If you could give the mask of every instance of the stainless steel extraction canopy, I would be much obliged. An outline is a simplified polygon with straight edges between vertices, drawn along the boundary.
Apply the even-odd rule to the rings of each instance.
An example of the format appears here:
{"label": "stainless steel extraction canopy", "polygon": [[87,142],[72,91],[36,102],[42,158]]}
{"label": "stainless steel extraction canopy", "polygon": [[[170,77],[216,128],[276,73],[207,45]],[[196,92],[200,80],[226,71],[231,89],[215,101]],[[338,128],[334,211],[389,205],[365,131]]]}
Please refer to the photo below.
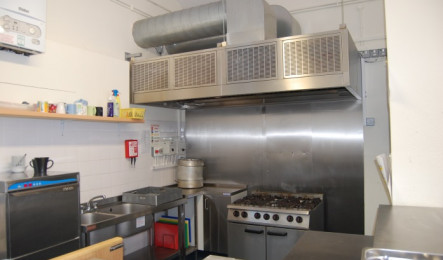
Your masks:
{"label": "stainless steel extraction canopy", "polygon": [[360,56],[346,27],[338,30],[307,35],[300,35],[248,43],[233,45],[166,56],[144,60],[131,60],[131,103],[180,108],[191,108],[215,103],[234,102],[239,98],[244,102],[249,99],[255,102],[263,98],[293,98],[299,96],[306,98],[327,96],[332,97],[343,96],[361,99],[361,71]]}

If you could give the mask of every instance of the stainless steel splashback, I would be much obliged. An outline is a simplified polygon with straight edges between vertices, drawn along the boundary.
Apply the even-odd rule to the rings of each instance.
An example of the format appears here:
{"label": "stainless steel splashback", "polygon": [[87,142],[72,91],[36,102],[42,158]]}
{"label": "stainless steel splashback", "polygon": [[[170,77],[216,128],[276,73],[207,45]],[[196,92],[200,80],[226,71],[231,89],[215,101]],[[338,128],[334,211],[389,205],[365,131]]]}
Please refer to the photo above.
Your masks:
{"label": "stainless steel splashback", "polygon": [[325,193],[326,230],[335,232],[364,233],[364,191],[362,107],[361,100],[349,99],[342,100],[306,101],[293,101],[267,104],[265,99],[263,104],[247,106],[197,109],[186,111],[186,130],[187,156],[194,158],[202,158],[205,162],[205,180],[212,182],[236,183],[247,184],[250,190]]}
{"label": "stainless steel splashback", "polygon": [[360,57],[347,29],[309,35],[302,35],[257,42],[245,45],[238,45],[211,49],[167,56],[146,60],[131,61],[131,102],[137,104],[146,104],[170,107],[183,108],[183,104],[199,103],[199,99],[218,98],[228,98],[241,95],[244,100],[256,95],[265,95],[271,93],[283,93],[312,90],[329,90],[337,93],[344,90],[360,100],[361,90],[361,80]]}

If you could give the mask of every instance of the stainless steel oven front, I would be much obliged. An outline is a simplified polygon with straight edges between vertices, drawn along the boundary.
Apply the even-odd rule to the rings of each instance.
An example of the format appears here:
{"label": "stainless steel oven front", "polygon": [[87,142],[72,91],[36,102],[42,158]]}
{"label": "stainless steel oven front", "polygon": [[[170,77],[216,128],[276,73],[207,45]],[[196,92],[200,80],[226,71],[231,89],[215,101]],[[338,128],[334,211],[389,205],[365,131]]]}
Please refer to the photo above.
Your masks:
{"label": "stainless steel oven front", "polygon": [[273,227],[260,225],[251,225],[239,223],[228,222],[228,230],[229,238],[228,242],[229,256],[247,260],[249,259],[260,260],[274,260],[283,259],[288,254],[290,250],[305,231],[303,230],[288,228]]}
{"label": "stainless steel oven front", "polygon": [[78,172],[33,178],[17,178],[17,176],[1,176],[0,183],[0,259],[47,259],[78,249],[80,245],[80,225]]}
{"label": "stainless steel oven front", "polygon": [[279,260],[284,258],[289,252],[306,230],[324,230],[324,207],[322,194],[306,193],[301,194],[281,193],[257,192],[236,201],[232,204],[228,205],[228,256],[248,260]]}

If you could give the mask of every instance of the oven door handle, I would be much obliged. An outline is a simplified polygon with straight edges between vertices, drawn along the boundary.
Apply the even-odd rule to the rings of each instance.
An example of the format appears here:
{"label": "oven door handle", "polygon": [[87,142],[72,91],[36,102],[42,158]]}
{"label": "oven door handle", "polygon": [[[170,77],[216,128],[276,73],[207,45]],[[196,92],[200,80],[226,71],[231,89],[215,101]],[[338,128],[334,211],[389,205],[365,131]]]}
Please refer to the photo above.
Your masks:
{"label": "oven door handle", "polygon": [[257,234],[263,234],[264,232],[264,230],[254,230],[246,228],[245,227],[244,232],[248,233]]}
{"label": "oven door handle", "polygon": [[267,235],[274,236],[279,236],[283,237],[288,235],[288,233],[286,232],[279,232],[269,231],[268,230]]}

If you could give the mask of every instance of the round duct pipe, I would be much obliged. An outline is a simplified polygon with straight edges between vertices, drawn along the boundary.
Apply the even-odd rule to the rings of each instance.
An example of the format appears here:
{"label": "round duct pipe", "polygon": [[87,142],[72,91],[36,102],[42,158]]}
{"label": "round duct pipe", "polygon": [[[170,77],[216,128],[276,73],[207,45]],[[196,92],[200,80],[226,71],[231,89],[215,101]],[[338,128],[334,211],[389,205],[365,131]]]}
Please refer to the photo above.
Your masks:
{"label": "round duct pipe", "polygon": [[170,54],[174,54],[179,53],[199,50],[213,48],[217,47],[217,44],[222,42],[226,40],[224,35],[219,35],[217,36],[213,36],[211,37],[194,40],[184,42],[176,43],[170,45],[166,45],[165,47],[169,55]]}
{"label": "round duct pipe", "polygon": [[132,32],[134,40],[138,46],[144,48],[157,47],[162,45],[166,45],[205,38],[213,36],[223,35],[225,33],[226,15],[224,4],[220,1],[167,14],[141,20],[134,23]]}
{"label": "round duct pipe", "polygon": [[283,37],[296,35],[300,35],[301,33],[301,28],[299,24],[295,19],[289,12],[287,9],[279,5],[271,5],[271,7],[277,20],[277,36],[278,38]]}
{"label": "round duct pipe", "polygon": [[[226,26],[226,22],[227,16],[225,8],[226,3],[223,1],[216,2],[175,12],[155,17],[145,19],[135,22],[133,26],[133,36],[134,40],[139,47],[146,48],[164,46],[169,54],[173,54],[211,48],[215,48],[217,44],[226,40],[225,34],[230,30]],[[277,5],[271,5],[272,15],[276,18],[277,38],[301,34],[300,26],[294,18],[284,7]],[[244,15],[241,10],[237,10],[239,15]]]}

